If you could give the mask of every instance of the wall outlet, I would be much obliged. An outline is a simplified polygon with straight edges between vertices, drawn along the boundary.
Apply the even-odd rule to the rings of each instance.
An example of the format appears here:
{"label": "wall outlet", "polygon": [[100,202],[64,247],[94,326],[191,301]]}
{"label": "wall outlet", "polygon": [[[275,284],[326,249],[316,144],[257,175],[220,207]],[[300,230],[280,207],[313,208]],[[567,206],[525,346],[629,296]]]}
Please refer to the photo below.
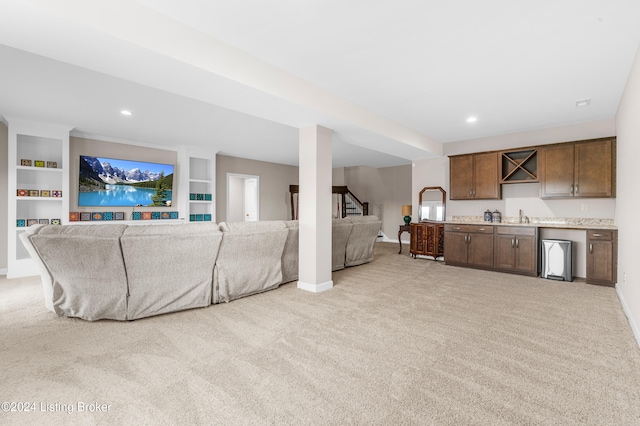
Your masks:
{"label": "wall outlet", "polygon": [[581,204],[581,211],[588,211],[588,204]]}

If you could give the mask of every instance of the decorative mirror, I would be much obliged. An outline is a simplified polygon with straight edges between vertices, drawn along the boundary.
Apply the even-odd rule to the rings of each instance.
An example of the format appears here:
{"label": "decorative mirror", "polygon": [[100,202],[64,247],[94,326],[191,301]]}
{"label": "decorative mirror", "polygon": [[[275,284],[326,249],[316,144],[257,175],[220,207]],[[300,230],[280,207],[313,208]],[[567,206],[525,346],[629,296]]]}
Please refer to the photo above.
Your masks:
{"label": "decorative mirror", "polygon": [[446,217],[445,213],[446,193],[442,187],[425,187],[419,194],[419,222],[436,221],[445,221]]}

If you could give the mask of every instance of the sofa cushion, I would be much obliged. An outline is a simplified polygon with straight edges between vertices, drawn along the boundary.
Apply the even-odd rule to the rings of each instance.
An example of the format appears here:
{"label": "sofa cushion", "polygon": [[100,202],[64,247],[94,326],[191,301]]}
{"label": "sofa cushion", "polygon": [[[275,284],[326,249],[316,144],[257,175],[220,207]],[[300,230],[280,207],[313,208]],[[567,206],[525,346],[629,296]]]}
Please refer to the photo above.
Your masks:
{"label": "sofa cushion", "polygon": [[347,219],[332,219],[332,271],[340,270],[345,268],[347,242],[352,231],[353,226],[352,222]]}
{"label": "sofa cushion", "polygon": [[214,294],[213,303],[226,302],[239,298],[275,288],[282,283],[282,255],[289,230],[283,221],[263,221],[261,222],[229,223],[222,222],[219,227],[224,231],[219,253],[216,263],[214,277]]}
{"label": "sofa cushion", "polygon": [[128,280],[129,292],[127,318],[134,319],[187,309],[207,306],[211,304],[213,271],[222,237],[216,223],[194,223],[178,225],[132,225],[126,229],[121,239],[121,243]]}
{"label": "sofa cushion", "polygon": [[126,320],[127,290],[127,279],[120,244],[120,237],[128,225],[110,224],[106,225],[48,225],[41,227],[37,233],[29,236],[30,240],[50,275],[52,280],[52,304],[55,311],[59,316],[77,317],[89,320],[108,319]]}
{"label": "sofa cushion", "polygon": [[31,241],[31,236],[37,234],[44,225],[40,224],[36,224],[28,227],[25,232],[21,232],[19,236],[23,244],[27,250],[36,266],[37,266],[41,276],[41,283],[43,287],[45,306],[50,311],[55,312],[53,304],[53,278],[45,264],[43,262]]}
{"label": "sofa cushion", "polygon": [[346,257],[345,266],[355,266],[372,261],[374,257],[374,248],[382,222],[375,216],[354,216],[346,219],[350,221],[353,225],[353,229],[349,237],[346,248]]}
{"label": "sofa cushion", "polygon": [[285,283],[297,280],[299,275],[299,221],[294,220],[284,222],[288,229],[288,233],[283,252],[282,259],[282,283]]}

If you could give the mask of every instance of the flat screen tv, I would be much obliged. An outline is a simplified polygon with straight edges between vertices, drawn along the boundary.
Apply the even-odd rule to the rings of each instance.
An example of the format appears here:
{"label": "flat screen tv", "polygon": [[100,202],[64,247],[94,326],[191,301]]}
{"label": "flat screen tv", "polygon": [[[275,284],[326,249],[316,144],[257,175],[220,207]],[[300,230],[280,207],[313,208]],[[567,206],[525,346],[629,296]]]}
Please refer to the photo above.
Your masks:
{"label": "flat screen tv", "polygon": [[172,193],[174,165],[166,164],[80,155],[79,176],[78,207],[132,207],[137,206],[170,207],[172,203]]}

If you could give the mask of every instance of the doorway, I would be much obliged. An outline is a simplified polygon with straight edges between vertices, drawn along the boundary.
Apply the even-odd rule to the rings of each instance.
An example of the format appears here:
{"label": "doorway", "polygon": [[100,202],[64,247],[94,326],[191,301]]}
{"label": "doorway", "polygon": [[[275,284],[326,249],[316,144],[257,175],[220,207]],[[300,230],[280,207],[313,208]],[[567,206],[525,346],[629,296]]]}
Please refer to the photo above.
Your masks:
{"label": "doorway", "polygon": [[246,222],[259,220],[259,176],[229,173],[227,173],[227,203],[226,222]]}

